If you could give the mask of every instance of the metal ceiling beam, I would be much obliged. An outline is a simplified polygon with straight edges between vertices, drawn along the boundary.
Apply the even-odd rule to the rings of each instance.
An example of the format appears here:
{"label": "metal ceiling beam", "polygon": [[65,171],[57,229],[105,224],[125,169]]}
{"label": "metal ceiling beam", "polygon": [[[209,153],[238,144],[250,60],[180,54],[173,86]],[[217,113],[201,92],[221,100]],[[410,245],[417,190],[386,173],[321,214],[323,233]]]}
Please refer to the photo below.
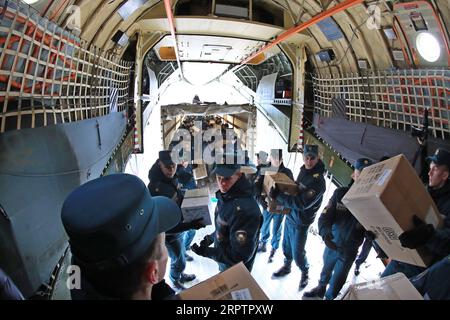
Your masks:
{"label": "metal ceiling beam", "polygon": [[180,70],[180,74],[183,80],[185,80],[180,59],[179,56],[179,52],[177,42],[176,33],[172,9],[170,2],[170,0],[164,0],[164,4],[166,12],[172,37],[173,37],[176,58],[179,70]]}
{"label": "metal ceiling beam", "polygon": [[346,0],[331,8],[320,13],[309,20],[297,26],[293,27],[279,35],[271,42],[266,45],[259,50],[248,57],[241,62],[241,64],[247,63],[261,53],[269,49],[293,35],[304,30],[313,25],[337,13],[347,9],[355,5],[363,2],[365,0]]}

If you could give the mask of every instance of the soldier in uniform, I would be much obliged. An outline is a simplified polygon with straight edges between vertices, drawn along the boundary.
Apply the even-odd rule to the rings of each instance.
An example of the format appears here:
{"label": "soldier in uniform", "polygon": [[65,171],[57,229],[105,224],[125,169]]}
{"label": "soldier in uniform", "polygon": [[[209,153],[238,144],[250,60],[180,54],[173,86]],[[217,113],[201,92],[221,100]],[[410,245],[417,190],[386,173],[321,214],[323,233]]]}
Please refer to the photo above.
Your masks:
{"label": "soldier in uniform", "polygon": [[[255,189],[258,195],[257,199],[264,208],[263,215],[264,221],[261,230],[261,235],[258,248],[258,252],[266,252],[266,244],[270,236],[270,224],[273,220],[271,246],[272,248],[268,260],[269,263],[271,263],[278,247],[281,238],[282,224],[284,218],[284,214],[279,214],[268,212],[267,209],[266,196],[261,195],[264,178],[264,174],[259,174],[255,183]],[[280,149],[271,149],[270,156],[270,164],[267,170],[274,171],[286,174],[292,181],[294,178],[291,170],[285,167],[283,163],[282,150]]]}
{"label": "soldier in uniform", "polygon": [[162,299],[175,293],[164,281],[168,256],[164,240],[164,232],[178,224],[181,218],[181,211],[175,203],[164,197],[152,197],[143,182],[135,176],[127,174],[112,174],[92,180],[78,187],[65,199],[61,212],[61,219],[68,236],[72,255],[72,265],[79,267],[79,285],[71,289],[71,296],[73,300],[137,299],[141,300]]}
{"label": "soldier in uniform", "polygon": [[[337,188],[324,209],[318,221],[319,227],[319,232],[326,246],[323,255],[323,266],[318,286],[309,291],[304,293],[303,298],[325,298],[329,300],[336,298],[345,282],[349,271],[357,255],[358,249],[363,242],[365,235],[365,230],[362,226],[342,202],[342,199],[350,188],[350,186]],[[352,175],[353,180],[357,180],[362,170],[366,167],[372,165],[372,160],[365,158],[359,158],[354,165],[355,169]]]}
{"label": "soldier in uniform", "polygon": [[243,173],[239,171],[241,165],[237,164],[216,164],[212,172],[216,174],[216,178],[219,189],[216,193],[216,197],[218,201],[215,213],[215,226],[216,230],[213,234],[205,236],[200,245],[196,244],[192,245],[192,250],[199,255],[213,259],[218,263],[221,272],[242,261],[250,272],[255,258],[262,217],[259,207],[253,197],[251,185]]}
{"label": "soldier in uniform", "polygon": [[[399,237],[402,246],[411,249],[415,249],[421,246],[425,246],[435,257],[434,262],[438,261],[442,259],[450,253],[450,151],[443,149],[437,149],[434,155],[428,158],[431,162],[428,175],[429,179],[427,190],[434,201],[440,213],[444,218],[443,228],[436,230],[432,224],[427,224],[415,215],[413,218],[414,228],[403,233]],[[388,265],[382,274],[383,277],[399,272],[403,273],[409,278],[414,276],[424,271],[423,267],[413,265],[397,261],[393,259]]]}
{"label": "soldier in uniform", "polygon": [[[197,277],[193,274],[184,274],[186,263],[186,252],[184,242],[184,231],[191,229],[199,229],[205,226],[200,220],[195,220],[191,222],[180,222],[177,226],[166,232],[166,245],[171,259],[170,278],[175,288],[179,290],[185,290],[183,283],[191,281]],[[170,150],[164,150],[159,152],[159,157],[149,171],[149,183],[148,188],[152,196],[164,196],[170,198],[181,208],[183,198],[183,194],[178,184],[178,180],[176,176],[176,164],[172,161]]]}
{"label": "soldier in uniform", "polygon": [[273,188],[269,195],[272,199],[276,199],[283,206],[291,209],[290,213],[286,217],[282,247],[285,258],[283,266],[277,271],[272,274],[275,279],[286,275],[290,273],[293,258],[301,271],[301,278],[299,286],[300,291],[308,284],[309,276],[309,265],[307,260],[305,248],[309,227],[314,221],[317,210],[320,208],[324,192],[326,187],[324,178],[325,166],[318,156],[318,145],[305,145],[303,156],[304,164],[301,168],[298,176],[296,182],[299,188],[297,196],[281,194],[277,188]]}

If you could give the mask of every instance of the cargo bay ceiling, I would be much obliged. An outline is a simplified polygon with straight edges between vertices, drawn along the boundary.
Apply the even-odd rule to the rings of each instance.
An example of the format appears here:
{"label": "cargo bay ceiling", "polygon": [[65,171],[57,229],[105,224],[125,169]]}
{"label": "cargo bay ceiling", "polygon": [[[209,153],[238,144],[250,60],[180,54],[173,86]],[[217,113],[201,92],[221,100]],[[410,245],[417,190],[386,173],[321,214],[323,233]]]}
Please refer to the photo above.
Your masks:
{"label": "cargo bay ceiling", "polygon": [[[281,40],[282,46],[296,47],[304,43],[314,69],[324,73],[339,73],[358,72],[362,69],[383,70],[392,68],[425,67],[448,67],[448,27],[450,19],[449,1],[443,0],[413,2],[390,0],[348,0],[344,1],[324,0],[173,0],[165,2],[169,2],[174,15],[173,24],[177,35],[205,35],[226,37],[230,40],[223,40],[220,48],[209,47],[209,50],[218,52],[220,56],[224,51],[233,50],[236,61],[279,39],[282,34],[290,31],[289,35]],[[167,19],[164,1],[147,0],[28,0],[34,8],[49,19],[78,33],[81,39],[106,51],[123,54],[137,33],[159,38],[171,33],[170,19]],[[432,26],[427,18],[428,27],[438,38],[440,45],[440,59],[433,64],[423,60],[408,38],[412,25],[420,30],[420,22],[429,15],[433,20]],[[179,52],[183,51],[182,45],[190,45],[199,48],[209,44],[208,38],[192,37],[178,40]],[[331,12],[330,17],[317,24],[315,18],[325,12]],[[243,34],[249,42],[245,45],[232,38],[242,38]],[[338,5],[348,3],[347,7],[339,9]],[[270,49],[268,55],[263,56],[263,60],[271,56]],[[335,57],[332,61],[328,60],[330,55]],[[198,61],[195,56],[188,59]]]}

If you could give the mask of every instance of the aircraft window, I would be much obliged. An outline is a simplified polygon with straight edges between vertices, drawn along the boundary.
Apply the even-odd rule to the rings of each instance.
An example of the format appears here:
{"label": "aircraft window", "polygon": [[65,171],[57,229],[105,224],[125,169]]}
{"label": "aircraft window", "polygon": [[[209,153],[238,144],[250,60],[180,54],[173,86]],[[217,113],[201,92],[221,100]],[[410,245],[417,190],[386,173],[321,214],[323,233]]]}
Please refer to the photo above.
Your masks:
{"label": "aircraft window", "polygon": [[416,46],[419,53],[426,61],[430,62],[434,62],[438,60],[440,56],[440,46],[438,40],[431,33],[423,32],[417,35],[416,42]]}

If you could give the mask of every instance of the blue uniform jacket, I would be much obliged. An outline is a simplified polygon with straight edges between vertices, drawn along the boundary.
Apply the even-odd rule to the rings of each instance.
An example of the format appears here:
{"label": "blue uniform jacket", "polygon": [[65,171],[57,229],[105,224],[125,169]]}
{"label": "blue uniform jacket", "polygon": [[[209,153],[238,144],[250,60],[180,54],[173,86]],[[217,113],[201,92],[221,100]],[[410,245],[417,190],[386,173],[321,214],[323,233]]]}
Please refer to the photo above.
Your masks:
{"label": "blue uniform jacket", "polygon": [[198,188],[197,187],[195,180],[193,176],[193,170],[191,165],[189,164],[186,168],[180,164],[177,167],[176,175],[178,178],[179,183],[181,183],[183,189],[189,190],[194,189]]}
{"label": "blue uniform jacket", "polygon": [[425,299],[436,300],[450,300],[450,256],[445,257],[445,258],[438,262],[422,273],[410,279],[411,282],[422,295]]}
{"label": "blue uniform jacket", "polygon": [[284,206],[292,209],[286,218],[286,222],[290,223],[296,226],[304,226],[312,224],[315,218],[317,212],[321,205],[322,199],[326,188],[324,176],[325,168],[323,162],[321,160],[311,169],[306,169],[305,166],[302,166],[296,182],[299,187],[299,192],[297,196],[293,196],[281,194],[277,197],[277,201]]}
{"label": "blue uniform jacket", "polygon": [[[148,177],[150,181],[148,185],[148,188],[152,196],[164,196],[169,198],[176,202],[180,207],[183,200],[183,195],[182,191],[178,188],[178,180],[176,175],[172,178],[167,178],[163,173],[160,168],[158,159],[153,165],[149,171]],[[180,222],[177,226],[166,232],[168,234],[174,234],[182,232],[190,229],[191,225]]]}
{"label": "blue uniform jacket", "polygon": [[439,211],[445,217],[444,220],[443,228],[436,230],[432,237],[428,241],[425,245],[430,251],[436,255],[436,259],[439,260],[446,256],[450,254],[450,180],[448,180],[446,184],[439,189],[435,190],[428,188],[428,191],[431,196],[436,204]]}
{"label": "blue uniform jacket", "polygon": [[251,185],[243,174],[227,193],[216,192],[216,196],[218,200],[217,206],[215,212],[215,228],[214,247],[209,249],[209,256],[217,262],[231,266],[242,261],[250,271],[251,270],[256,253],[259,236],[259,230],[262,223],[262,216],[259,207],[253,197],[251,190]]}
{"label": "blue uniform jacket", "polygon": [[333,240],[338,248],[338,252],[348,257],[352,258],[356,257],[358,250],[364,239],[365,231],[363,227],[345,206],[342,202],[342,199],[349,189],[349,187],[342,187],[335,190],[327,205],[324,209],[318,221],[319,233],[322,237],[322,238],[331,233],[333,236]]}

